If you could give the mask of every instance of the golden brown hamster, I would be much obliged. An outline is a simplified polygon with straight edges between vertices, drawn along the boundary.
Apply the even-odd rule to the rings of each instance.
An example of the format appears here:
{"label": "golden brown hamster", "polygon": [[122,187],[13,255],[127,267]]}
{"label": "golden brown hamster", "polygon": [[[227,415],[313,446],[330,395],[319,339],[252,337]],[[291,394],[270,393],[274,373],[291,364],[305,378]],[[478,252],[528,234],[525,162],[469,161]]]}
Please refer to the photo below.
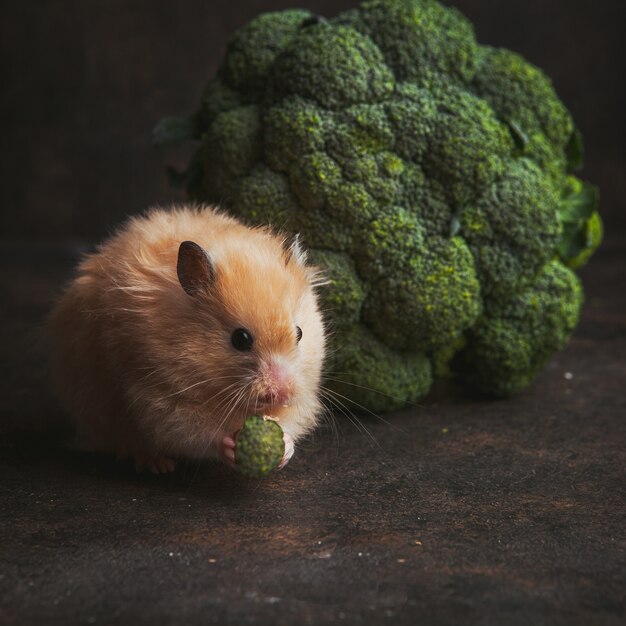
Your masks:
{"label": "golden brown hamster", "polygon": [[267,414],[278,420],[285,433],[285,464],[293,452],[294,443],[316,425],[321,406],[318,392],[325,349],[325,333],[314,287],[319,283],[319,272],[306,264],[306,256],[296,237],[290,245],[266,228],[250,228],[214,208],[180,206],[169,210],[155,209],[140,217],[135,217],[80,264],[78,272],[51,313],[48,326],[54,378],[61,399],[76,425],[77,444],[83,449],[116,453],[120,457],[133,457],[139,469],[145,467],[156,473],[174,470],[175,458],[219,458],[232,465],[234,460],[235,435],[246,417],[254,413]]}

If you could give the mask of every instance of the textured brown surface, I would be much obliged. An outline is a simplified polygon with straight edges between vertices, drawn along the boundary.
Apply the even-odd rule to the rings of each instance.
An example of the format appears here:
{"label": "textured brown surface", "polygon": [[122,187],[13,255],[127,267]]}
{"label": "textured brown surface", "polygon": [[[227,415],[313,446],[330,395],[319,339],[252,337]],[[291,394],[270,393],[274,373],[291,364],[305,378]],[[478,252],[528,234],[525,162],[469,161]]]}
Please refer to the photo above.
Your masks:
{"label": "textured brown surface", "polygon": [[374,442],[339,416],[339,434],[322,430],[298,452],[286,469],[261,482],[245,482],[219,466],[182,464],[173,476],[136,476],[130,466],[65,449],[57,427],[59,412],[43,386],[41,360],[32,349],[33,327],[43,316],[49,299],[67,275],[72,254],[55,248],[0,246],[0,287],[9,297],[1,308],[2,391],[0,463],[0,622],[7,625],[136,624],[345,624],[619,625],[626,619],[625,499],[624,494],[626,387],[626,256],[623,242],[614,237],[584,273],[589,301],[571,346],[555,357],[528,391],[508,401],[489,401],[455,390],[452,396],[436,393],[421,405],[383,419],[361,418]]}

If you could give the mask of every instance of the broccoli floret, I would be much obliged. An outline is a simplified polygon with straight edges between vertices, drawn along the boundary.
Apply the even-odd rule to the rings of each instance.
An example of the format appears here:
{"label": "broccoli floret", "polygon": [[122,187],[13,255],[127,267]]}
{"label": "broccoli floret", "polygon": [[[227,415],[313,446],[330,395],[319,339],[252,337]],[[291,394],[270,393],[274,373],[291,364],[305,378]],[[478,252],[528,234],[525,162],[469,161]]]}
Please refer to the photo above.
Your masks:
{"label": "broccoli floret", "polygon": [[254,477],[262,477],[278,466],[283,457],[285,451],[282,427],[275,421],[257,416],[248,417],[237,437],[235,453],[235,461],[238,471],[247,476]]}
{"label": "broccoli floret", "polygon": [[252,104],[222,112],[214,120],[204,138],[204,145],[202,150],[203,168],[206,177],[205,184],[208,191],[220,188],[222,197],[228,200],[234,195],[239,178],[251,170],[260,158],[261,154],[261,130],[259,120],[259,109]]}
{"label": "broccoli floret", "polygon": [[519,391],[528,385],[551,355],[564,347],[577,323],[583,298],[582,288],[579,280],[574,273],[557,261],[551,261],[541,271],[532,287],[495,302],[467,335],[467,346],[459,357],[459,367],[467,381],[484,391],[491,394],[506,395]]}
{"label": "broccoli floret", "polygon": [[453,207],[462,206],[475,199],[480,192],[504,172],[504,159],[511,153],[513,142],[507,128],[500,122],[487,104],[471,94],[453,86],[443,88],[438,87],[433,91],[439,113],[434,129],[429,138],[429,149],[424,159],[425,172],[431,179],[439,181],[445,188]]}
{"label": "broccoli floret", "polygon": [[274,171],[263,164],[257,164],[247,175],[241,178],[232,193],[232,201],[238,208],[240,217],[252,223],[270,224],[280,230],[294,231],[293,214],[297,203],[290,189],[288,179],[282,174]]}
{"label": "broccoli floret", "polygon": [[472,250],[484,295],[491,298],[495,294],[517,291],[534,279],[539,271],[553,256],[561,229],[558,217],[559,198],[550,181],[533,161],[522,158],[509,164],[504,175],[496,182],[489,186],[473,206],[469,206],[460,214],[461,234]]}
{"label": "broccoli floret", "polygon": [[529,136],[536,134],[547,139],[554,149],[554,156],[560,160],[565,156],[563,152],[574,130],[573,124],[570,114],[557,96],[550,81],[541,70],[529,63],[519,55],[506,49],[494,49],[484,46],[481,50],[481,61],[472,85],[478,95],[486,100],[501,119],[508,124],[514,123],[523,133]]}
{"label": "broccoli floret", "polygon": [[351,26],[369,36],[378,46],[399,80],[427,84],[434,75],[441,74],[464,81],[472,79],[477,61],[477,47],[472,26],[457,10],[444,7],[434,0],[370,0],[362,3],[359,8],[339,16],[337,21]]}
{"label": "broccoli floret", "polygon": [[364,304],[363,320],[386,345],[399,350],[430,350],[444,345],[474,322],[481,310],[480,287],[475,273],[473,258],[465,242],[459,237],[445,238],[427,237],[419,221],[401,208],[394,208],[392,212],[372,222],[362,234],[360,244],[354,251],[360,274],[370,278],[371,289]]}
{"label": "broccoli floret", "polygon": [[358,323],[360,319],[362,305],[366,295],[365,288],[357,274],[352,260],[347,254],[321,250],[312,250],[309,255],[309,260],[312,265],[322,268],[325,284],[320,296],[322,312],[331,314],[334,325],[329,331],[349,328]]}
{"label": "broccoli floret", "polygon": [[272,12],[260,15],[237,31],[230,41],[224,62],[218,73],[223,82],[240,94],[247,101],[255,101],[262,95],[267,81],[273,73],[273,68],[277,55],[298,35],[303,23],[312,16],[311,12],[301,10],[287,10],[280,12]]}
{"label": "broccoli floret", "polygon": [[195,200],[218,202],[252,224],[269,223],[278,228],[300,233],[314,261],[327,271],[328,284],[319,288],[323,309],[334,337],[329,377],[347,399],[375,410],[397,407],[426,393],[434,371],[446,376],[458,366],[458,376],[488,390],[491,375],[495,394],[513,391],[528,383],[551,353],[563,346],[575,323],[582,300],[580,288],[569,269],[585,263],[601,241],[603,227],[597,212],[597,189],[570,175],[582,162],[582,139],[546,75],[513,52],[477,45],[471,24],[457,11],[432,0],[365,0],[359,7],[327,20],[302,10],[271,13],[258,17],[234,35],[220,70],[205,91],[200,110],[184,123],[169,122],[159,127],[160,140],[190,132],[201,144],[183,181]]}
{"label": "broccoli floret", "polygon": [[275,100],[294,95],[311,100],[326,108],[342,108],[351,104],[377,101],[390,95],[394,87],[394,76],[386,65],[381,52],[369,37],[364,36],[354,29],[323,23],[317,26],[302,29],[297,39],[293,39],[277,59],[271,75],[270,93]]}
{"label": "broccoli floret", "polygon": [[399,353],[389,348],[373,336],[362,324],[338,331],[333,336],[334,352],[330,355],[329,372],[340,372],[341,376],[331,375],[324,386],[330,391],[330,399],[339,407],[362,409],[376,412],[397,409],[417,400],[428,392],[432,383],[431,362],[423,352]]}

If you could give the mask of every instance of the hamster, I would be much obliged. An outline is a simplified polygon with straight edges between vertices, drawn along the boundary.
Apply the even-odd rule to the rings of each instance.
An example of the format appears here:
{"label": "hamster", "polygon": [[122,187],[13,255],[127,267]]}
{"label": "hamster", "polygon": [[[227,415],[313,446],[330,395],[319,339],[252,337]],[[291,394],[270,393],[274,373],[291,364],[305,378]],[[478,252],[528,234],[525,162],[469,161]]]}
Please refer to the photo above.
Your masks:
{"label": "hamster", "polygon": [[281,466],[289,460],[296,441],[315,427],[321,408],[318,391],[325,351],[325,333],[315,289],[321,281],[318,270],[306,264],[306,255],[296,237],[291,243],[266,228],[250,228],[215,208],[180,206],[168,210],[154,209],[141,217],[135,217],[80,264],[78,272],[50,314],[48,328],[53,376],[60,397],[76,426],[77,444],[81,449],[114,453],[120,458],[132,457],[137,468],[159,473],[172,471],[178,458],[220,459],[233,466],[236,434],[249,414],[265,414],[277,419],[285,433],[285,454]]}

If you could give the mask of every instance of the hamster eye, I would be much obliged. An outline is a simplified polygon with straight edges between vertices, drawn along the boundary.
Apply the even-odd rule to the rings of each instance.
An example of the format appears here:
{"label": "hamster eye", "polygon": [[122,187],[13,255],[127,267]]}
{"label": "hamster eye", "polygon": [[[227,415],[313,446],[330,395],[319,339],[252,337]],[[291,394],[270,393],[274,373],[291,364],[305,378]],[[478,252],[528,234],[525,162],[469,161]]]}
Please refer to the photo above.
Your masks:
{"label": "hamster eye", "polygon": [[301,342],[300,341],[302,338],[302,329],[298,326],[296,326],[296,332],[297,342]]}
{"label": "hamster eye", "polygon": [[253,338],[251,334],[245,328],[239,328],[232,332],[231,339],[232,346],[239,351],[251,351],[253,343]]}

